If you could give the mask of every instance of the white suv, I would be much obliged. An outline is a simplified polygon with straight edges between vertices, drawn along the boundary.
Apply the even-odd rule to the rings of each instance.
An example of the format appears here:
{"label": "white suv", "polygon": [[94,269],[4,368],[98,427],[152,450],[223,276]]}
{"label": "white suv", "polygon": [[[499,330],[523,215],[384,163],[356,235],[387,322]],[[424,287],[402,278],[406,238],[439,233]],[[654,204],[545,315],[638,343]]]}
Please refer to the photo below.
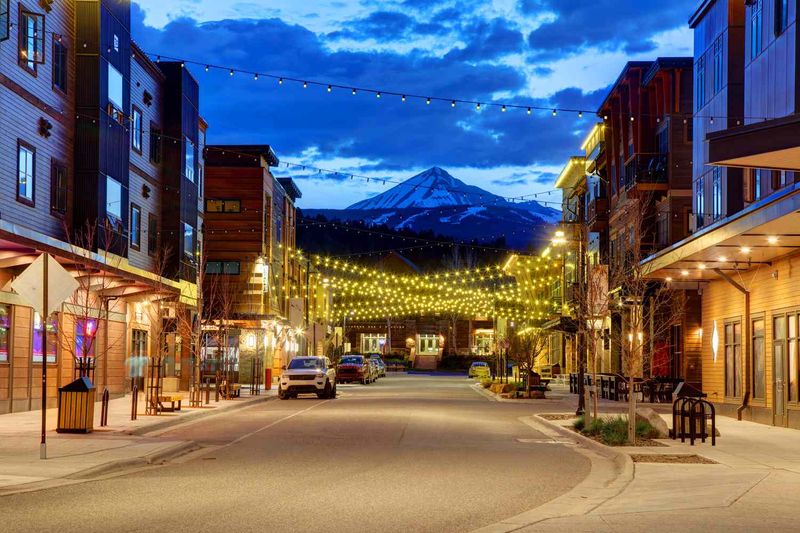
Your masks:
{"label": "white suv", "polygon": [[320,399],[332,399],[336,397],[336,371],[327,357],[296,357],[289,362],[288,367],[284,367],[280,380],[278,390],[278,397],[283,400],[296,397],[301,393],[315,393]]}

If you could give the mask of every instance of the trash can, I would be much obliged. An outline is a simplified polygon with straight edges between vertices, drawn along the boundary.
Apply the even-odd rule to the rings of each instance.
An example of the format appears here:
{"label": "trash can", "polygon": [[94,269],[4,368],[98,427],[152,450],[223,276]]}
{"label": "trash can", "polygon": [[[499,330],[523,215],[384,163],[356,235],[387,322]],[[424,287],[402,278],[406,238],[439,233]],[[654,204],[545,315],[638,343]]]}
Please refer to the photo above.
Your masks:
{"label": "trash can", "polygon": [[82,377],[58,389],[58,418],[57,433],[88,433],[93,431],[93,422],[95,398],[95,389],[88,377]]}
{"label": "trash can", "polygon": [[264,382],[265,390],[270,390],[272,387],[272,368],[265,368],[265,378]]}

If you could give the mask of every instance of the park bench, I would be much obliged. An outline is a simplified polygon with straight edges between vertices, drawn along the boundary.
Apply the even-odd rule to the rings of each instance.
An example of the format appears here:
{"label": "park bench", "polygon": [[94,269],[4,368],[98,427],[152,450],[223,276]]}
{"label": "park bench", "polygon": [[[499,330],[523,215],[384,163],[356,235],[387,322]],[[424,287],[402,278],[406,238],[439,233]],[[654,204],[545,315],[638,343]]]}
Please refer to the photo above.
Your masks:
{"label": "park bench", "polygon": [[[166,394],[162,395],[159,395],[158,399],[160,410],[173,412],[176,411],[180,411],[181,409],[182,396],[178,394]],[[164,406],[165,403],[169,403],[172,405],[168,408]]]}

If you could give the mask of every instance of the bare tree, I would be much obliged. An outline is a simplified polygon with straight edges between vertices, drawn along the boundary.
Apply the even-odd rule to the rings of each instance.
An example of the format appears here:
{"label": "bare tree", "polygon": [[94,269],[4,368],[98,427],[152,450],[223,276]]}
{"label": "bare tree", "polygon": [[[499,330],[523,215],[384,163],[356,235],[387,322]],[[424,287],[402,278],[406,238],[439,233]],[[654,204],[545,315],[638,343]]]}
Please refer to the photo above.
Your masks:
{"label": "bare tree", "polygon": [[514,355],[514,358],[518,364],[520,372],[524,372],[524,381],[526,389],[526,396],[530,399],[531,393],[531,380],[534,375],[534,368],[537,361],[547,350],[549,342],[549,332],[539,327],[528,327],[521,330],[512,337],[510,349]]}
{"label": "bare tree", "polygon": [[[445,265],[448,269],[456,270],[471,269],[476,265],[477,259],[473,249],[467,248],[462,250],[459,246],[453,246],[451,256],[443,261]],[[458,343],[457,341],[458,333],[457,329],[459,320],[463,319],[463,315],[458,313],[455,309],[445,314],[448,324],[449,333],[447,337],[448,351],[453,355],[458,355]]]}

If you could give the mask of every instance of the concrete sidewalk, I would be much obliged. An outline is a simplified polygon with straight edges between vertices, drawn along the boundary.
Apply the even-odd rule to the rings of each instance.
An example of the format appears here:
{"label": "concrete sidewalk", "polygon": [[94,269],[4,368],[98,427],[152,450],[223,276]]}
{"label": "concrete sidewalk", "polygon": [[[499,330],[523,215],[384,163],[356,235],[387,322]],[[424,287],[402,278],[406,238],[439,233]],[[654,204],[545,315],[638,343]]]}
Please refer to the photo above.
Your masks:
{"label": "concrete sidewalk", "polygon": [[241,398],[215,402],[212,395],[210,404],[197,408],[189,408],[187,394],[180,411],[152,416],[144,415],[144,400],[140,399],[137,420],[130,420],[131,396],[110,400],[109,405],[108,426],[100,428],[100,402],[95,405],[95,432],[84,435],[56,433],[57,409],[49,409],[47,413],[47,441],[48,459],[39,459],[39,448],[41,425],[41,411],[30,411],[0,415],[0,495],[67,484],[112,473],[116,471],[154,464],[195,449],[196,445],[190,441],[161,440],[155,435],[170,427],[195,421],[276,398],[276,390],[261,391],[260,395],[251,396],[243,389]]}

